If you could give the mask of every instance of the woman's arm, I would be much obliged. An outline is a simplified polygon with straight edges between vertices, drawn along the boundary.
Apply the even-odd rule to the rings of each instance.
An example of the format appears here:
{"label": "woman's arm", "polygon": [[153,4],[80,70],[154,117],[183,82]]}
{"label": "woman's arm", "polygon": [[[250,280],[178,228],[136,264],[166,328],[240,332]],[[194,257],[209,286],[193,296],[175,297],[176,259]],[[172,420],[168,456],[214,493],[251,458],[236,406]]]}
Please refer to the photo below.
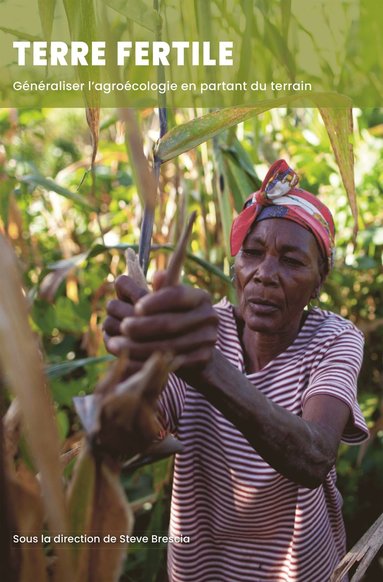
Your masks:
{"label": "woman's arm", "polygon": [[325,395],[314,396],[308,400],[304,408],[302,418],[277,405],[265,396],[215,348],[211,361],[201,373],[188,373],[187,381],[197,389],[239,429],[249,442],[270,465],[287,478],[305,487],[314,488],[320,485],[335,462],[342,433],[349,417],[350,412],[348,406],[337,398]]}
{"label": "woman's arm", "polygon": [[[153,351],[169,351],[184,357],[184,364],[177,374],[200,392],[238,428],[249,442],[270,465],[287,478],[305,487],[314,488],[321,484],[335,461],[341,436],[350,414],[349,407],[337,398],[325,395],[313,395],[304,406],[302,418],[279,406],[266,397],[214,347],[216,339],[217,317],[208,295],[200,290],[185,286],[160,289],[155,293],[129,301],[134,304],[120,326],[122,335],[107,338],[107,348],[115,354],[122,349],[128,349],[131,359],[139,364],[148,358]],[[120,301],[125,301],[135,294],[132,281],[127,277],[121,277],[116,285]],[[115,318],[113,331],[117,331],[119,317]],[[124,310],[113,305],[115,314]],[[113,326],[105,326],[111,330]]]}

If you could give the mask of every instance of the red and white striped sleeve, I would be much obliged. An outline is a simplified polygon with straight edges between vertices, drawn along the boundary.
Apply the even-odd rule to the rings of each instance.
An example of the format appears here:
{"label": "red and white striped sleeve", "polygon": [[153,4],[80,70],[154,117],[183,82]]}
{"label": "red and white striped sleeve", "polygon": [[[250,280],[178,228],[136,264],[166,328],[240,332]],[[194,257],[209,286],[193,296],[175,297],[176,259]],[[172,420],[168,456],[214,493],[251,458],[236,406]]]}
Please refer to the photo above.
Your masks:
{"label": "red and white striped sleeve", "polygon": [[342,436],[342,442],[349,444],[359,444],[368,438],[369,432],[357,400],[357,380],[362,362],[364,341],[363,334],[351,325],[344,328],[334,339],[325,351],[320,355],[320,359],[310,375],[308,386],[303,393],[302,402],[302,409],[309,398],[315,395],[323,394],[335,397],[346,403],[349,407],[351,412],[349,421]]}
{"label": "red and white striped sleeve", "polygon": [[158,401],[158,407],[159,419],[165,432],[176,433],[178,421],[183,411],[186,395],[187,384],[174,374],[170,374],[169,377],[168,382]]}

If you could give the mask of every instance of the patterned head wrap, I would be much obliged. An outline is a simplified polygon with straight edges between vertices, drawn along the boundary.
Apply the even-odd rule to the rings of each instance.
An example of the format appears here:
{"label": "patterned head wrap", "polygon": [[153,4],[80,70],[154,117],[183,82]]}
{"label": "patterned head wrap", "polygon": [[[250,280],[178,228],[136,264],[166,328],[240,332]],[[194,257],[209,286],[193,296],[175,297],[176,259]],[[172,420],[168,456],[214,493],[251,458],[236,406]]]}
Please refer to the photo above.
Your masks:
{"label": "patterned head wrap", "polygon": [[299,179],[297,175],[288,165],[285,160],[278,160],[270,168],[263,182],[260,190],[251,195],[245,203],[243,209],[234,221],[232,225],[230,241],[232,257],[238,253],[253,223],[259,221],[270,218],[284,218],[295,222],[310,231],[315,237],[323,255],[327,259],[329,270],[333,265],[335,226],[330,210],[314,195],[297,187]]}

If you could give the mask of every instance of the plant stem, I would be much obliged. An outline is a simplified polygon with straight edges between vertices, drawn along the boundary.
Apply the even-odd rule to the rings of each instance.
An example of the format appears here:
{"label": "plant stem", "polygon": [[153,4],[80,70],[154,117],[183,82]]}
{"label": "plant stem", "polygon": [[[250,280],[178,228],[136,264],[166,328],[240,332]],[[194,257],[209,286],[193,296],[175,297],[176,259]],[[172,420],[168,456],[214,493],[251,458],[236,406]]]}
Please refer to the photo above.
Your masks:
{"label": "plant stem", "polygon": [[[151,242],[154,222],[155,209],[145,204],[139,244],[139,262],[145,276],[147,272],[149,262]],[[166,95],[158,92],[159,114],[160,131],[159,140],[163,137],[167,131],[167,120]],[[153,167],[153,173],[158,192],[159,187],[161,160],[155,157]],[[158,67],[158,83],[165,83],[165,74],[163,64]],[[156,40],[160,41],[162,37],[162,21],[159,17],[159,22],[156,33]],[[159,16],[160,16],[160,0],[154,0],[153,5]]]}

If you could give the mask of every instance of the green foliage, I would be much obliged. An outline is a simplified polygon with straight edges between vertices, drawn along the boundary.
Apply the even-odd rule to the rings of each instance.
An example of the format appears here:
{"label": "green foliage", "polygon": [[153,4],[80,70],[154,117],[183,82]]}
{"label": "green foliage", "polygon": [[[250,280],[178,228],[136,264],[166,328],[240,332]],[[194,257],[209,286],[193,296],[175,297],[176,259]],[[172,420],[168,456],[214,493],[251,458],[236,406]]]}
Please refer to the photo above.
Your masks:
{"label": "green foliage", "polygon": [[[383,275],[382,266],[383,236],[382,185],[383,181],[382,114],[380,110],[354,111],[355,174],[361,225],[355,249],[352,243],[353,218],[325,126],[319,112],[313,109],[273,109],[256,116],[226,117],[219,111],[194,122],[195,110],[172,111],[173,127],[155,151],[163,161],[160,185],[161,194],[156,210],[153,249],[148,277],[166,265],[171,248],[178,239],[185,216],[196,209],[198,216],[185,268],[184,282],[207,289],[216,301],[225,294],[234,300],[227,249],[228,233],[234,211],[238,212],[247,196],[256,190],[270,163],[283,156],[290,160],[301,176],[301,186],[319,195],[333,210],[337,229],[337,265],[321,292],[320,305],[354,321],[366,334],[366,352],[360,379],[360,403],[375,437],[367,449],[342,448],[338,464],[339,482],[345,502],[344,509],[350,542],[356,541],[378,515],[383,475],[383,430],[381,392],[383,373]],[[0,110],[0,227],[5,231],[17,253],[31,307],[30,318],[34,332],[38,336],[51,385],[63,450],[67,450],[80,428],[72,406],[72,396],[90,393],[111,359],[103,347],[101,327],[107,301],[113,297],[113,282],[124,270],[123,249],[138,246],[142,209],[125,145],[123,131],[114,111],[102,111],[99,150],[96,162],[94,194],[89,169],[92,149],[84,111],[31,110]],[[170,467],[169,460],[123,475],[123,485],[135,510],[137,531],[167,531]],[[157,571],[163,567],[164,556],[160,547],[154,556],[151,548],[131,547],[122,580],[155,581]],[[152,150],[158,134],[158,121],[153,111],[144,110],[138,115],[146,152]],[[284,3],[283,20],[288,20],[288,3]],[[179,127],[187,123],[184,134]],[[275,51],[282,41],[278,36]]]}

